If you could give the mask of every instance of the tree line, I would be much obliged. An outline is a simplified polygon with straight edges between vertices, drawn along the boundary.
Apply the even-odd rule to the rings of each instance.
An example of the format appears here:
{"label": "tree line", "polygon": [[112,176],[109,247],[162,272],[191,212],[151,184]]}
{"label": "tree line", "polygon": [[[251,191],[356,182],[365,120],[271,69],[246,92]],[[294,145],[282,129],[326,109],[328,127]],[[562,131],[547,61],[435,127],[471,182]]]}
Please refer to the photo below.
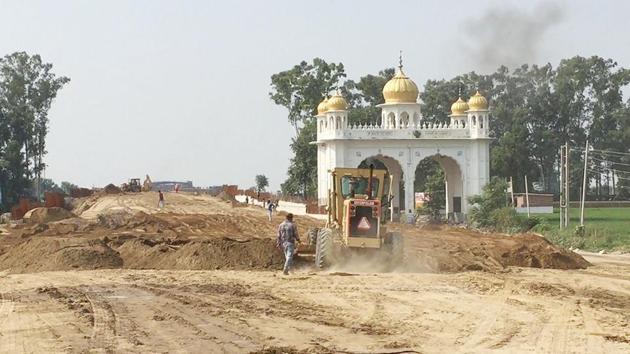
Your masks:
{"label": "tree line", "polygon": [[[579,199],[584,162],[583,151],[587,138],[594,151],[593,158],[588,161],[589,179],[592,188],[588,190],[590,198],[608,198],[612,193],[617,198],[630,198],[630,100],[623,97],[630,83],[630,70],[619,66],[615,61],[597,56],[587,57],[576,56],[562,61],[555,67],[551,65],[523,65],[512,70],[502,65],[492,74],[465,73],[449,79],[429,80],[421,87],[420,100],[423,119],[429,122],[449,123],[450,107],[460,93],[467,98],[479,89],[490,102],[491,159],[490,163],[491,175],[506,178],[513,177],[516,192],[524,190],[524,176],[542,186],[543,190],[558,193],[559,147],[566,143],[572,148],[570,156],[570,190],[572,200]],[[336,89],[340,90],[349,103],[349,120],[353,123],[380,123],[380,109],[375,106],[383,102],[382,88],[395,73],[394,68],[387,68],[374,75],[370,74],[360,77],[358,81],[347,79],[343,63],[329,63],[317,57],[310,63],[304,61],[288,70],[272,75],[270,97],[275,103],[288,109],[290,122],[297,132],[290,146],[294,154],[290,162],[287,179],[282,186],[283,193],[308,198],[316,194],[316,146],[308,144],[316,139],[315,115],[317,106],[326,94]]]}
{"label": "tree line", "polygon": [[64,76],[58,76],[52,72],[52,64],[44,62],[39,55],[30,55],[24,52],[16,52],[0,58],[0,210],[6,210],[17,202],[20,197],[32,197],[41,194],[41,183],[33,183],[40,181],[41,175],[45,167],[43,159],[46,153],[46,138],[48,131],[48,112],[57,93],[70,79]]}

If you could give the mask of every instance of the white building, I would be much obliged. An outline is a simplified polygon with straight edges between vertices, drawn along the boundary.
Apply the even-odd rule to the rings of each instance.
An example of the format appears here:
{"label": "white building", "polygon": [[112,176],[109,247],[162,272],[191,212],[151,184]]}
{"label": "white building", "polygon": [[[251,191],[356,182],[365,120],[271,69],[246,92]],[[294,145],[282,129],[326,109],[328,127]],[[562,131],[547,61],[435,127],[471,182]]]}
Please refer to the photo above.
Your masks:
{"label": "white building", "polygon": [[329,188],[329,170],[336,167],[357,167],[368,158],[374,158],[382,162],[393,176],[393,184],[404,188],[393,188],[393,203],[395,212],[414,209],[414,181],[416,168],[422,159],[431,158],[438,162],[444,170],[446,178],[446,211],[449,216],[455,215],[459,220],[470,209],[466,198],[481,192],[482,188],[489,180],[489,128],[487,100],[478,92],[466,102],[460,97],[451,105],[450,124],[430,124],[424,121],[417,101],[419,92],[416,84],[402,72],[402,63],[397,73],[383,88],[384,104],[379,105],[382,109],[381,122],[376,125],[352,125],[348,123],[347,101],[338,93],[321,102],[318,107],[317,123],[318,167],[318,198],[320,205],[325,205]]}

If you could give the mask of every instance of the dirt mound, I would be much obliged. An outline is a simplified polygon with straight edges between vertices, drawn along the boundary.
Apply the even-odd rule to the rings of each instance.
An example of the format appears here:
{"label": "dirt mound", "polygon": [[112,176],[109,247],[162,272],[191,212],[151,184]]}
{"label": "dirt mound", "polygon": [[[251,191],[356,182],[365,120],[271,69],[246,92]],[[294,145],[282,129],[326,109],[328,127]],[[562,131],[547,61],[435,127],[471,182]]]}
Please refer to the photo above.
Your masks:
{"label": "dirt mound", "polygon": [[563,269],[582,269],[588,267],[589,263],[581,256],[573,252],[552,244],[544,238],[530,234],[509,236],[503,235],[478,233],[467,229],[436,225],[430,229],[410,227],[405,225],[395,228],[404,233],[406,250],[407,270],[414,271],[437,272],[455,272],[471,270],[497,271],[509,266]]}
{"label": "dirt mound", "polygon": [[156,232],[161,228],[169,228],[171,225],[165,220],[141,211],[135,212],[136,213],[126,210],[119,210],[97,215],[97,223],[102,226],[112,229],[116,229],[124,227],[127,228],[139,228],[145,230],[143,231]]}
{"label": "dirt mound", "polygon": [[115,184],[108,184],[108,185],[104,187],[103,192],[106,194],[118,194],[122,193],[122,191],[119,187],[114,185]]}
{"label": "dirt mound", "polygon": [[241,269],[252,268],[261,269],[280,268],[284,261],[282,253],[275,246],[275,242],[270,239],[253,239],[242,241],[227,238],[199,241],[166,241],[158,242],[140,238],[124,241],[117,249],[124,261],[124,268],[179,269],[201,270],[214,269]]}
{"label": "dirt mound", "polygon": [[552,244],[544,238],[534,235],[525,235],[517,236],[516,240],[520,243],[519,247],[513,247],[507,250],[500,255],[500,262],[505,266],[512,266],[542,268],[565,269],[583,269],[591,265],[583,257],[571,251]]}
{"label": "dirt mound", "polygon": [[120,235],[111,240],[54,237],[32,238],[17,244],[0,256],[0,270],[7,270],[16,273],[78,269],[122,268],[141,269],[201,270],[220,269],[279,269],[284,261],[283,255],[275,246],[274,239],[253,239],[242,241],[226,238],[199,241],[179,240],[154,240],[139,238],[132,235]]}
{"label": "dirt mound", "polygon": [[101,240],[72,238],[32,238],[16,245],[0,256],[0,269],[7,269],[13,272],[20,273],[55,270],[118,268],[122,266],[123,261],[119,254]]}
{"label": "dirt mound", "polygon": [[47,223],[70,218],[75,217],[75,215],[69,211],[60,207],[52,207],[48,208],[44,207],[39,207],[28,211],[23,217],[25,222],[30,224],[34,224]]}

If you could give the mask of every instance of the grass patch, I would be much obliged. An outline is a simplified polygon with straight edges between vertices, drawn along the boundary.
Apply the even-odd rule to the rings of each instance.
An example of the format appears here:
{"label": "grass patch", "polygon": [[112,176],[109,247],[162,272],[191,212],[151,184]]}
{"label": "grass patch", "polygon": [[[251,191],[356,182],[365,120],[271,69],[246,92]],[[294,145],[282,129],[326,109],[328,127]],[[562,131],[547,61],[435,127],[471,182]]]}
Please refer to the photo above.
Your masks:
{"label": "grass patch", "polygon": [[576,248],[589,251],[612,250],[630,251],[630,208],[585,208],[584,219],[585,228],[583,236],[579,235],[576,230],[579,225],[580,211],[577,207],[570,209],[570,223],[568,228],[561,231],[559,229],[559,209],[554,209],[554,214],[532,214],[541,220],[541,223],[531,230],[541,233],[553,243],[567,247]]}

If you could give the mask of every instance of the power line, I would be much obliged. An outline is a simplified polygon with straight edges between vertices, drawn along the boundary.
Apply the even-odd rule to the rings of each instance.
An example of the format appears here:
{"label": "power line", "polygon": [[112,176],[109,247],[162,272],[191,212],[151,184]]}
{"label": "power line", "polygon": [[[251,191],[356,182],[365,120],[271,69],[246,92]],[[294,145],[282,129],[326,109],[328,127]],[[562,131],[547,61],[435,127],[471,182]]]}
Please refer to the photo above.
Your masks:
{"label": "power line", "polygon": [[619,165],[626,166],[630,167],[630,164],[618,162],[602,159],[596,158],[591,156],[588,158],[602,162],[607,162],[614,165]]}
{"label": "power line", "polygon": [[[630,156],[630,153],[620,152],[610,150],[590,149],[589,152],[596,152],[602,154],[609,154],[626,156]],[[584,148],[575,147],[571,147],[572,150],[575,150],[584,151]]]}
{"label": "power line", "polygon": [[[587,170],[594,173],[604,174],[607,172],[605,171],[597,170],[595,169],[587,168]],[[630,181],[630,177],[624,177],[617,175],[615,178],[623,180],[627,180]],[[620,171],[612,170],[608,170],[610,171],[614,171],[617,173]],[[630,172],[625,172],[623,173],[630,174]]]}

